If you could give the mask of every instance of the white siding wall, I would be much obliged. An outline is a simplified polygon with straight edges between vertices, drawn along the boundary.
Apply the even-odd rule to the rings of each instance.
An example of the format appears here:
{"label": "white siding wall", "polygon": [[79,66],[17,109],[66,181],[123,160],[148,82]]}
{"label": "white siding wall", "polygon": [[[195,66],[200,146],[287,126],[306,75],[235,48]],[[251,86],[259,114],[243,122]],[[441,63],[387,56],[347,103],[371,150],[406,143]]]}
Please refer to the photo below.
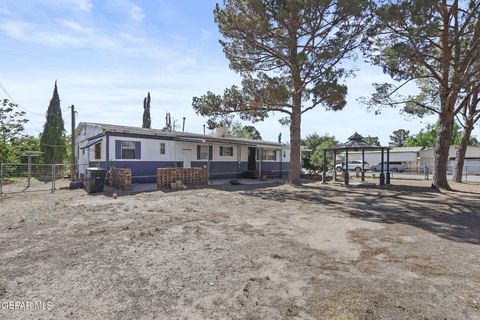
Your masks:
{"label": "white siding wall", "polygon": [[[109,136],[109,160],[112,161],[118,160],[125,161],[175,161],[175,155],[177,155],[177,161],[183,160],[181,151],[182,152],[182,147],[189,148],[192,146],[189,144],[175,147],[174,141],[168,140],[149,139],[141,138],[125,137]],[[116,140],[124,141],[141,142],[141,154],[140,159],[116,159]],[[165,155],[160,154],[160,144],[165,142]]]}
{"label": "white siding wall", "polygon": [[[465,160],[465,166],[480,166],[480,159],[480,147],[474,147],[468,146],[465,158],[477,158],[475,159],[469,159]],[[433,168],[434,158],[433,153],[434,149],[428,149],[420,151],[420,165],[422,169],[426,165],[431,171]],[[459,147],[455,145],[450,147],[449,153],[449,157],[448,166],[451,167],[455,166],[456,153]]]}
{"label": "white siding wall", "polygon": [[[89,166],[89,162],[98,161],[105,161],[106,149],[106,138],[104,137],[96,139],[88,140],[88,138],[93,137],[102,133],[103,132],[101,128],[97,126],[87,125],[79,132],[76,137],[75,150],[76,162],[78,165],[78,170],[80,174],[85,174],[85,169]],[[101,158],[96,161],[94,151],[95,146],[88,147],[90,148],[80,149],[85,146],[94,141],[100,140],[98,139],[102,139],[101,146]]]}
{"label": "white siding wall", "polygon": [[[192,159],[192,161],[197,161],[197,147],[200,143],[178,141],[149,139],[141,138],[120,137],[110,136],[110,146],[109,151],[110,155],[109,160],[113,161],[119,159],[115,159],[115,140],[141,142],[141,159],[122,159],[122,161],[183,161],[183,153],[185,149],[190,150]],[[212,143],[212,153],[213,161],[228,161],[237,162],[240,157],[240,161],[244,162],[248,161],[248,145],[237,145],[225,143]],[[233,156],[220,156],[220,146],[233,147]],[[265,149],[270,149],[277,150],[277,160],[264,160],[267,162],[280,162],[280,151],[278,148],[266,147],[262,147]],[[166,149],[165,155],[160,155],[160,143],[165,143]],[[290,155],[288,149],[284,149],[286,157],[282,158],[282,162],[288,162]]]}

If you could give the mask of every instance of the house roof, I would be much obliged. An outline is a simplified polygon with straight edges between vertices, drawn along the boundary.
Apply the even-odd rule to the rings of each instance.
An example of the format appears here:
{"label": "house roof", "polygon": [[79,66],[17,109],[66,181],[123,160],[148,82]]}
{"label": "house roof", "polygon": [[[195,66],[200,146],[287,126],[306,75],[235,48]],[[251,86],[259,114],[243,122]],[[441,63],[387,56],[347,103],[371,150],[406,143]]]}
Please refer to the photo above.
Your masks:
{"label": "house roof", "polygon": [[395,147],[391,149],[390,152],[418,152],[424,149],[424,147]]}
{"label": "house roof", "polygon": [[107,124],[101,123],[81,122],[77,127],[76,131],[77,135],[84,126],[97,126],[104,132],[116,133],[131,134],[150,136],[159,136],[172,137],[180,141],[212,142],[254,145],[264,145],[276,147],[284,147],[288,144],[259,140],[229,137],[219,137],[211,135],[207,135],[187,132],[170,131],[158,129],[150,129],[128,126]]}

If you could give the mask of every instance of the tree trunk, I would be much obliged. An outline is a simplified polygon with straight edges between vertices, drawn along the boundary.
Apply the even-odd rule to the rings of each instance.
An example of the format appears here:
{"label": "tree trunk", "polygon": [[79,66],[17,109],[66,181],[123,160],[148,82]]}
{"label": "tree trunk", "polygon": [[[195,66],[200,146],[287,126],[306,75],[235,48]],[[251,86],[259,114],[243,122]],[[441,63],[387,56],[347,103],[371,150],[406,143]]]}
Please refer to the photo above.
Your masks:
{"label": "tree trunk", "polygon": [[454,115],[446,111],[440,115],[439,124],[439,131],[434,152],[433,177],[432,188],[439,189],[437,188],[450,190],[450,188],[447,177],[447,168],[449,152],[450,147],[452,139],[452,134],[454,119]]}
{"label": "tree trunk", "polygon": [[455,174],[454,181],[460,183],[462,182],[462,179],[464,163],[466,153],[472,130],[473,130],[473,125],[469,123],[466,123],[466,126],[463,132],[462,137],[462,138],[459,149],[457,150],[456,157]]}
{"label": "tree trunk", "polygon": [[301,153],[300,149],[301,145],[301,97],[295,94],[293,98],[293,105],[291,117],[290,132],[290,165],[288,181],[289,184],[300,185],[301,161]]}

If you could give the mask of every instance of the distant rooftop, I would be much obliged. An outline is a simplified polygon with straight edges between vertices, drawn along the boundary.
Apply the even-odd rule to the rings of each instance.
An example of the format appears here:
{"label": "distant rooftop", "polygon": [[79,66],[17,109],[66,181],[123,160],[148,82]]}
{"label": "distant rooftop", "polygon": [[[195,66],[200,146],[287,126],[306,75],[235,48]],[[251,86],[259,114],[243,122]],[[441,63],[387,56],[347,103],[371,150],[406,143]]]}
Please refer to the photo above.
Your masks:
{"label": "distant rooftop", "polygon": [[[394,147],[390,149],[390,153],[405,153],[412,152],[416,153],[419,152],[425,148],[423,147]],[[377,150],[372,150],[372,152],[376,151],[381,152],[379,151],[377,146]],[[354,153],[356,152],[351,152]]]}

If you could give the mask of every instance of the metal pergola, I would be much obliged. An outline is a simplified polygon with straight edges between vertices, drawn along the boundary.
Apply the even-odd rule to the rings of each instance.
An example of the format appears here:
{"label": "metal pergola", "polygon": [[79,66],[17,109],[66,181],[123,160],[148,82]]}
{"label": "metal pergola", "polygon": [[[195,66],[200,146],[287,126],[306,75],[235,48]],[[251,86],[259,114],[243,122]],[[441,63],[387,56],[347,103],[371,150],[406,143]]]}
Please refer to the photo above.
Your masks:
{"label": "metal pergola", "polygon": [[[333,181],[336,182],[336,158],[338,153],[345,153],[345,167],[341,166],[344,174],[344,184],[349,186],[349,178],[348,159],[349,151],[353,151],[355,152],[362,151],[362,162],[361,181],[365,182],[365,151],[372,151],[381,150],[381,170],[379,180],[379,186],[390,185],[390,169],[389,167],[390,151],[389,147],[373,145],[369,144],[364,141],[362,136],[355,132],[348,140],[346,143],[339,147],[327,149],[323,149],[323,164],[322,183],[326,183],[327,153],[329,151],[333,151]],[[385,150],[386,152],[386,162],[384,161],[385,157]],[[386,169],[384,166],[386,163]]]}

